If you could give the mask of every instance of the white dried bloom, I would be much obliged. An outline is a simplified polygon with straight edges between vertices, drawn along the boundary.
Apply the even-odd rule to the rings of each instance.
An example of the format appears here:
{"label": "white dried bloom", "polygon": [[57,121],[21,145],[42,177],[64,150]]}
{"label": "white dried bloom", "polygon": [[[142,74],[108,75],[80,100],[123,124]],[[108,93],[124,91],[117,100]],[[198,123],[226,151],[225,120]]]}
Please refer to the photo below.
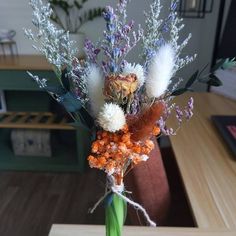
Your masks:
{"label": "white dried bloom", "polygon": [[150,157],[144,154],[140,156],[141,160],[143,161],[147,161],[149,158]]}
{"label": "white dried bloom", "polygon": [[92,114],[96,117],[98,115],[99,111],[104,104],[105,102],[105,98],[103,94],[103,89],[104,83],[103,74],[99,67],[98,67],[94,64],[93,64],[89,66],[87,78],[88,94],[89,99],[90,103],[91,109]]}
{"label": "white dried bloom", "polygon": [[105,130],[110,132],[114,132],[118,131],[122,129],[126,123],[125,115],[124,112],[120,106],[116,104],[110,103],[105,103],[98,115],[98,116],[97,120],[99,125]]}
{"label": "white dried bloom", "polygon": [[173,75],[175,63],[175,52],[173,48],[170,44],[164,44],[166,45],[162,46],[154,57],[149,68],[149,70],[146,83],[146,88],[147,96],[149,97],[153,97],[157,98],[164,94],[164,93],[167,89]]}
{"label": "white dried bloom", "polygon": [[126,63],[126,65],[124,66],[122,74],[125,75],[131,74],[132,73],[136,75],[138,80],[138,86],[140,87],[144,84],[145,80],[145,76],[144,69],[140,64],[136,64]]}

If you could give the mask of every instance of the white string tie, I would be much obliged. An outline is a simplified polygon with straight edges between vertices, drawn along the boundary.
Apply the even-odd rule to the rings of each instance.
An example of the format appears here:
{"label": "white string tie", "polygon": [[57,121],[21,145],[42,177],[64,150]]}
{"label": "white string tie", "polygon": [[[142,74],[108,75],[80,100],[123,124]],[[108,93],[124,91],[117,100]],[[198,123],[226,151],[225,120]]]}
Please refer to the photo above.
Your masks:
{"label": "white string tie", "polygon": [[155,227],[156,227],[156,223],[151,220],[146,210],[139,204],[131,200],[125,196],[120,192],[115,189],[117,188],[112,187],[111,190],[112,188],[112,192],[116,194],[125,201],[131,205],[136,209],[142,211],[143,214],[146,219],[146,220],[150,226]]}

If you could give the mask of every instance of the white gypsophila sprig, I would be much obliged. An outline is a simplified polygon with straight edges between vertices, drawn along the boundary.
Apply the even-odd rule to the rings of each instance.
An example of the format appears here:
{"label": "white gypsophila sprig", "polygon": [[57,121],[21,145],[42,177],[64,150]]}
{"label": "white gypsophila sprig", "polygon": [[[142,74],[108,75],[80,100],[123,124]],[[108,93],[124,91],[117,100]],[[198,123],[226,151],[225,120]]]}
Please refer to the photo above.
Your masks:
{"label": "white gypsophila sprig", "polygon": [[120,106],[116,104],[112,103],[105,103],[98,115],[98,116],[97,120],[99,125],[105,130],[110,132],[114,132],[118,131],[122,129],[126,123],[125,115],[124,112]]}
{"label": "white gypsophila sprig", "polygon": [[153,98],[158,98],[165,93],[171,81],[171,79],[173,75],[175,64],[175,52],[173,48],[170,44],[166,44],[162,46],[154,57],[148,69],[148,73],[146,81],[146,93],[148,97]]}
{"label": "white gypsophila sprig", "polygon": [[170,28],[170,38],[169,43],[171,43],[176,53],[176,62],[174,72],[175,73],[182,68],[191,62],[195,59],[197,55],[195,54],[192,56],[186,56],[182,59],[181,56],[182,51],[187,45],[192,36],[191,32],[188,35],[184,40],[179,40],[180,38],[179,34],[182,29],[184,28],[183,19],[179,17],[178,18],[178,13],[176,11],[176,7],[179,2],[179,0],[172,0],[171,5],[169,16],[168,15],[167,19],[172,19],[168,21],[167,29],[168,28]]}
{"label": "white gypsophila sprig", "polygon": [[39,85],[39,88],[44,89],[46,89],[47,85],[46,82],[47,84],[47,79],[43,78],[40,78],[36,75],[34,75],[28,71],[27,70],[27,74]]}
{"label": "white gypsophila sprig", "polygon": [[104,104],[105,102],[105,97],[103,94],[104,80],[103,78],[104,76],[101,70],[97,65],[93,64],[91,64],[88,68],[87,77],[88,95],[90,103],[91,111],[91,112],[93,115],[93,116],[97,117],[99,111]]}
{"label": "white gypsophila sprig", "polygon": [[143,54],[146,61],[145,65],[148,66],[151,61],[153,57],[162,45],[166,43],[166,42],[171,43],[176,53],[176,64],[174,69],[174,73],[175,73],[182,68],[191,62],[196,58],[196,54],[192,56],[186,56],[182,58],[181,57],[182,50],[186,47],[192,35],[190,33],[185,39],[181,40],[179,35],[180,31],[184,28],[183,19],[178,17],[177,8],[178,3],[179,5],[179,0],[172,0],[170,7],[170,12],[167,17],[163,20],[159,19],[162,6],[159,0],[153,0],[153,2],[150,6],[150,11],[145,14],[146,18],[145,22],[147,26],[147,30],[143,37],[143,47],[144,49]]}
{"label": "white gypsophila sprig", "polygon": [[51,23],[50,18],[53,12],[49,4],[45,4],[40,0],[30,0],[30,3],[29,3],[33,10],[33,17],[32,22],[38,32],[34,34],[31,29],[25,29],[25,33],[29,39],[33,40],[37,45],[33,45],[34,48],[40,52],[46,57],[49,62],[55,66],[58,77],[60,77],[62,68],[66,65],[70,66],[74,56],[77,50],[74,46],[74,42],[69,40],[69,32],[65,32],[62,30],[58,29]]}
{"label": "white gypsophila sprig", "polygon": [[150,10],[149,12],[145,12],[145,17],[146,17],[145,21],[146,27],[146,32],[147,33],[143,34],[142,40],[143,46],[143,54],[145,58],[146,64],[147,66],[155,53],[159,48],[162,44],[163,40],[163,38],[161,34],[160,28],[164,20],[160,19],[159,20],[161,10],[162,8],[160,1],[161,0],[156,0],[158,1],[153,1],[153,2],[150,6]]}
{"label": "white gypsophila sprig", "polygon": [[132,63],[126,63],[124,66],[122,73],[122,74],[126,76],[126,75],[134,73],[137,77],[139,89],[143,85],[145,81],[145,77],[144,68],[139,64],[134,64],[136,63],[130,64]]}
{"label": "white gypsophila sprig", "polygon": [[174,99],[174,96],[171,96],[171,95],[173,91],[177,90],[181,83],[182,81],[183,83],[183,78],[173,77],[171,81],[172,82],[168,87],[167,94],[166,92],[166,97],[165,101],[167,105],[168,104]]}

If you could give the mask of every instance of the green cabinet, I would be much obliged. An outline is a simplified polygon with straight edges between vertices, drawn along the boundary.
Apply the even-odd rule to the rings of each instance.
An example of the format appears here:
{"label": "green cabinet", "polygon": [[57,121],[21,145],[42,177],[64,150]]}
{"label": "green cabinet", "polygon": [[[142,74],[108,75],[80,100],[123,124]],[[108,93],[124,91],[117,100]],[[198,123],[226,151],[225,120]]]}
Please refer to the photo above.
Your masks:
{"label": "green cabinet", "polygon": [[[56,130],[52,130],[51,135],[53,139],[52,146],[52,157],[42,157],[28,156],[23,157],[15,156],[12,149],[10,137],[11,129],[7,128],[0,128],[0,170],[45,171],[83,171],[86,165],[86,158],[89,152],[90,142],[90,132],[80,127],[70,131]],[[40,90],[36,84],[25,71],[28,70],[32,73],[42,78],[48,78],[55,81],[55,74],[51,71],[49,66],[45,62],[41,56],[19,56],[15,62],[9,65],[9,60],[4,66],[4,63],[10,58],[0,59],[0,90],[3,90],[5,95],[7,107],[7,111],[45,112],[50,111],[52,102],[53,99],[45,92]],[[68,136],[73,139],[71,146],[63,143],[63,135]],[[0,123],[1,121],[1,113],[0,115]]]}

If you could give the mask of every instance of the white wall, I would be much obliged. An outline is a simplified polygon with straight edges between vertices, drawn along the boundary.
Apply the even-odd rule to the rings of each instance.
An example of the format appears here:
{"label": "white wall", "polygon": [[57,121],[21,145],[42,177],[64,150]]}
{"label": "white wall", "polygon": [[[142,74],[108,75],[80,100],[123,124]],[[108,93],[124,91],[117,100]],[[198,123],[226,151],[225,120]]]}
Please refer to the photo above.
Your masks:
{"label": "white wall", "polygon": [[[220,0],[214,0],[214,8],[212,13],[206,15],[205,19],[184,19],[186,26],[183,32],[183,36],[188,34],[188,31],[192,33],[193,37],[184,53],[189,54],[197,53],[198,55],[197,59],[192,64],[182,71],[181,70],[180,75],[186,78],[198,68],[200,68],[211,61],[213,51],[217,20]],[[0,29],[2,28],[13,29],[17,31],[16,38],[19,51],[19,54],[32,54],[37,52],[31,47],[31,42],[25,38],[22,28],[24,27],[28,28],[32,28],[31,19],[31,9],[28,4],[28,0],[0,0]],[[144,24],[143,10],[148,10],[148,7],[152,0],[132,0],[128,8],[129,16],[130,19],[135,19],[137,24]],[[102,37],[102,32],[104,28],[104,23],[103,19],[97,19],[96,21],[90,22],[83,26],[82,30],[84,30],[87,36],[95,41],[98,37]],[[92,6],[104,6],[108,4],[114,6],[117,1],[115,0],[90,0],[86,6],[88,8]],[[140,47],[138,47],[129,55],[128,60],[133,61],[141,61],[138,57],[140,49]],[[165,10],[170,0],[163,0]],[[228,5],[229,5],[230,0],[226,0]]]}
{"label": "white wall", "polygon": [[[23,28],[33,28],[31,21],[32,15],[31,17],[32,11],[31,7],[28,4],[29,0],[0,0],[0,29],[14,29],[17,33],[15,39],[17,43],[19,51],[19,54],[33,54],[37,53],[31,46],[31,42],[25,37],[23,32]],[[95,41],[98,37],[102,37],[102,33],[105,25],[103,19],[99,18],[92,22],[88,22],[81,28],[86,34],[89,38]],[[129,6],[129,18],[131,19],[135,18],[138,25],[139,24],[144,22],[144,17],[142,13],[143,9],[147,9],[149,1],[138,1],[139,3],[137,7],[137,1],[134,0]],[[108,5],[115,6],[116,0],[91,0],[86,3],[85,7],[88,8],[95,6],[104,6]]]}

